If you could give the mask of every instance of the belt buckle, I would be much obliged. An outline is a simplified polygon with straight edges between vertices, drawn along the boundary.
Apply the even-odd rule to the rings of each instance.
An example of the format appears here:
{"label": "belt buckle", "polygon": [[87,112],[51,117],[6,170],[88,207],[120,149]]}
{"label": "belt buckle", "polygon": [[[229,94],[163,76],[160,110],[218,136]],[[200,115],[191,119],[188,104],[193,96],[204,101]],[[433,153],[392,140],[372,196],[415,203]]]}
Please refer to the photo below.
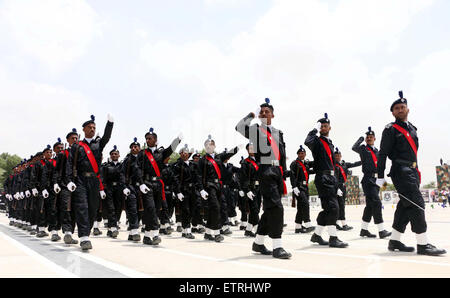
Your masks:
{"label": "belt buckle", "polygon": [[255,186],[258,186],[259,185],[259,181],[255,181]]}
{"label": "belt buckle", "polygon": [[305,185],[306,185],[306,181],[303,181],[302,184]]}

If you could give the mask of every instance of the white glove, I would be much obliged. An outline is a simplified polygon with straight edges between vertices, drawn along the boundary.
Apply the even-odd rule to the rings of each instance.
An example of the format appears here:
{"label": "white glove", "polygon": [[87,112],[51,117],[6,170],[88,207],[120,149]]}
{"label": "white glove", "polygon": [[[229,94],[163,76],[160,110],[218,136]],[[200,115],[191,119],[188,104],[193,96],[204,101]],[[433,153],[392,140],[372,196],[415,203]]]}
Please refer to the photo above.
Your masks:
{"label": "white glove", "polygon": [[126,196],[129,196],[131,192],[128,188],[126,188],[123,190],[123,194]]}
{"label": "white glove", "polygon": [[250,191],[247,193],[247,197],[251,200],[253,200],[254,195],[255,196],[252,191]]}
{"label": "white glove", "polygon": [[242,198],[243,197],[245,196],[245,193],[241,190],[240,189],[239,194]]}
{"label": "white glove", "polygon": [[317,123],[315,128],[319,131],[320,131],[322,123],[318,122]]}
{"label": "white glove", "polygon": [[102,200],[106,198],[106,194],[104,190],[101,190],[100,192],[100,196]]}
{"label": "white glove", "polygon": [[341,189],[339,189],[337,190],[337,194],[339,197],[343,196],[343,191],[342,193]]}
{"label": "white glove", "polygon": [[14,194],[14,197],[17,201],[19,199],[20,195],[18,192]]}
{"label": "white glove", "polygon": [[67,187],[70,192],[76,191],[74,190],[78,187],[74,184],[76,183],[71,182],[67,184]]}
{"label": "white glove", "polygon": [[61,189],[57,183],[55,183],[54,186],[54,191],[57,195],[61,190]]}
{"label": "white glove", "polygon": [[5,195],[6,199],[11,200],[9,198],[9,194],[7,194]]}
{"label": "white glove", "polygon": [[42,192],[42,194],[44,198],[48,198],[49,196],[49,194],[47,190],[45,188]]}
{"label": "white glove", "polygon": [[149,192],[150,190],[145,184],[141,184],[140,187],[141,192],[145,194]]}
{"label": "white glove", "polygon": [[181,141],[182,141],[184,137],[183,134],[184,133],[180,133],[177,138]]}
{"label": "white glove", "polygon": [[255,116],[256,119],[259,115],[261,110],[261,108],[259,105],[258,108],[253,112]]}
{"label": "white glove", "polygon": [[114,122],[114,117],[113,119],[112,115],[108,114],[107,116],[107,120],[112,123]]}
{"label": "white glove", "polygon": [[387,185],[387,181],[383,178],[378,178],[376,179],[376,183],[380,188],[383,187],[386,183]]}
{"label": "white glove", "polygon": [[178,193],[177,196],[180,201],[183,201],[184,195],[182,193]]}
{"label": "white glove", "polygon": [[20,198],[23,199],[25,198],[25,196],[23,192],[20,192]]}
{"label": "white glove", "polygon": [[28,190],[27,191],[26,189],[25,194],[28,199],[31,195],[30,191]]}
{"label": "white glove", "polygon": [[200,193],[201,195],[204,200],[207,200],[208,196],[208,194],[205,190],[201,190]]}
{"label": "white glove", "polygon": [[38,196],[38,190],[35,188],[33,188],[32,191],[33,196],[36,197]]}
{"label": "white glove", "polygon": [[300,192],[298,188],[299,187],[295,187],[294,189],[293,187],[293,191],[296,196],[299,196]]}
{"label": "white glove", "polygon": [[7,197],[10,202],[12,200],[12,196],[8,194]]}

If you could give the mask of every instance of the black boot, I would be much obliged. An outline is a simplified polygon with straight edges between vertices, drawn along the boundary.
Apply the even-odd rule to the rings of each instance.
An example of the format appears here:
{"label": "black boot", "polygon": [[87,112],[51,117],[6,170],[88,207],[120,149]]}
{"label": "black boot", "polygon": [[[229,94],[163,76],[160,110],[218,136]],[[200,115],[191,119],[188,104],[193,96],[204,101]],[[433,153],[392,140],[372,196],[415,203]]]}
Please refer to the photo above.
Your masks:
{"label": "black boot", "polygon": [[256,234],[251,231],[247,231],[247,229],[244,234],[244,236],[251,237],[256,237]]}
{"label": "black boot", "polygon": [[181,226],[177,226],[176,231],[178,232],[182,232],[182,230],[183,230]]}
{"label": "black boot", "polygon": [[88,240],[86,241],[84,241],[80,243],[80,246],[83,251],[85,251],[91,249],[92,249],[92,245],[90,241]]}
{"label": "black boot", "polygon": [[224,235],[228,235],[232,234],[232,231],[228,228],[225,230],[221,230],[220,233]]}
{"label": "black boot", "polygon": [[193,228],[191,229],[192,233],[198,233],[198,229],[197,228]]}
{"label": "black boot", "polygon": [[414,251],[414,247],[408,247],[404,245],[404,244],[399,241],[395,240],[389,240],[388,246],[388,250],[391,251],[400,250],[398,251],[405,252],[412,252]]}
{"label": "black boot", "polygon": [[224,239],[225,238],[221,235],[215,235],[214,240],[215,242],[219,242],[218,243],[223,241]]}
{"label": "black boot", "polygon": [[198,229],[198,233],[201,234],[205,233],[206,229],[205,231],[205,228],[202,227]]}
{"label": "black boot", "polygon": [[442,249],[439,249],[434,246],[430,244],[426,244],[428,245],[417,245],[417,254],[433,256],[437,256],[442,254],[446,254],[446,250]]}
{"label": "black boot", "polygon": [[277,248],[273,250],[273,257],[275,258],[284,259],[288,259],[292,256],[291,253],[286,252],[283,248]]}
{"label": "black boot", "polygon": [[64,239],[63,239],[65,244],[78,244],[78,240],[74,240],[70,234],[66,234],[64,237]]}
{"label": "black boot", "polygon": [[206,233],[205,232],[204,237],[205,240],[209,240],[214,241],[214,237],[211,235]]}
{"label": "black boot", "polygon": [[159,245],[157,244],[161,243],[161,238],[159,236],[155,236],[152,240],[152,245]]}
{"label": "black boot", "polygon": [[340,240],[335,236],[331,236],[329,239],[329,246],[331,247],[340,248],[344,248],[348,246],[348,243],[343,242]]}
{"label": "black boot", "polygon": [[44,231],[40,231],[35,235],[39,238],[42,238],[48,236],[48,235],[49,234]]}
{"label": "black boot", "polygon": [[312,236],[310,241],[314,243],[318,243],[320,245],[329,245],[329,242],[325,241],[322,237],[314,233]]}
{"label": "black boot", "polygon": [[103,234],[102,233],[98,228],[94,228],[93,231],[93,235],[96,236]]}
{"label": "black boot", "polygon": [[55,234],[54,233],[51,237],[51,241],[55,242],[61,240],[61,237],[59,235]]}
{"label": "black boot", "polygon": [[143,240],[143,244],[150,245],[152,245],[152,241],[150,237],[148,237],[144,236]]}
{"label": "black boot", "polygon": [[339,230],[343,230],[343,228],[337,224],[336,225],[336,229]]}
{"label": "black boot", "polygon": [[195,237],[196,236],[192,235],[192,233],[184,233],[183,232],[182,237],[189,239],[195,239]]}
{"label": "black boot", "polygon": [[385,230],[383,230],[379,232],[379,235],[380,239],[383,239],[387,237],[391,236],[392,233]]}
{"label": "black boot", "polygon": [[252,250],[255,252],[258,252],[262,254],[263,255],[272,255],[272,251],[268,250],[265,246],[266,245],[259,245],[254,242],[253,242],[252,246]]}
{"label": "black boot", "polygon": [[364,229],[361,229],[360,234],[361,237],[375,238],[376,236],[375,234],[371,234],[368,230]]}
{"label": "black boot", "polygon": [[[108,236],[106,237],[112,237],[112,231],[110,230],[108,230],[106,235]],[[95,234],[94,233],[94,235],[95,235]]]}
{"label": "black boot", "polygon": [[246,226],[242,226],[242,224],[239,229],[242,230],[246,230]]}
{"label": "black boot", "polygon": [[348,231],[353,229],[353,227],[346,225],[345,224],[342,228],[343,231]]}
{"label": "black boot", "polygon": [[315,227],[307,227],[309,228],[305,228],[305,233],[309,233],[313,231],[314,231]]}
{"label": "black boot", "polygon": [[141,240],[141,236],[138,234],[134,234],[136,235],[132,235],[132,241],[137,242],[139,242]]}
{"label": "black boot", "polygon": [[115,239],[115,237],[116,239],[119,233],[119,231],[117,230],[113,231],[112,230],[111,237]]}

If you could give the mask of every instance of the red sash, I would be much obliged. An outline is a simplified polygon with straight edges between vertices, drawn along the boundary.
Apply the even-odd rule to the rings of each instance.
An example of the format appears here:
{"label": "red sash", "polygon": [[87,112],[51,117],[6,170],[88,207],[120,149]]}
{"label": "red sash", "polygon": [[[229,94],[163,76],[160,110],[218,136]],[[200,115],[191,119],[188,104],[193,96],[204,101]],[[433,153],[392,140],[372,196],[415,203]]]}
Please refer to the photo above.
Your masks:
{"label": "red sash", "polygon": [[331,152],[331,150],[327,142],[320,138],[319,138],[323,145],[325,149],[327,154],[330,159],[332,165],[334,168],[334,164]]}
{"label": "red sash", "polygon": [[156,174],[158,178],[160,178],[159,180],[162,186],[162,198],[164,202],[166,200],[165,193],[165,186],[163,181],[161,178],[161,176],[159,168],[156,161],[153,156],[151,152],[147,149],[146,148],[145,153]]}
{"label": "red sash", "polygon": [[[416,156],[416,161],[417,159],[417,147],[414,141],[408,131],[407,131],[403,128],[397,124],[393,124],[394,129],[395,128],[405,136],[412,149]],[[418,168],[417,166],[416,169],[419,175],[419,183],[421,183],[421,173]]]}
{"label": "red sash", "polygon": [[339,169],[341,173],[344,178],[344,182],[348,181],[347,180],[347,177],[344,170],[341,165],[337,164],[336,165]]}
{"label": "red sash", "polygon": [[372,149],[368,146],[365,147],[368,148],[372,156],[372,158],[376,168],[377,168],[377,159],[376,155]]}
{"label": "red sash", "polygon": [[[268,140],[274,153],[276,158],[280,161],[280,156],[279,149],[276,143],[277,142],[272,142],[272,137],[270,132],[269,132],[261,126],[260,127],[261,131],[265,134],[266,134]],[[287,189],[286,184],[284,179],[282,179],[283,181],[283,194],[286,195],[287,193]],[[279,166],[281,172],[282,178],[283,176],[283,171],[282,166]]]}
{"label": "red sash", "polygon": [[85,143],[81,141],[80,140],[79,145],[82,146],[87,156],[93,170],[95,174],[96,174],[99,181],[100,191],[104,190],[104,187],[101,180],[98,166],[97,161],[96,161],[92,151],[89,146]]}
{"label": "red sash", "polygon": [[43,166],[45,166],[46,165],[44,160],[41,159],[40,161]]}
{"label": "red sash", "polygon": [[308,185],[308,180],[309,176],[305,166],[303,163],[298,160],[295,161],[302,167],[306,182],[306,185]]}
{"label": "red sash", "polygon": [[255,161],[250,158],[247,158],[246,161],[250,163],[254,166],[255,170],[258,171],[259,167],[256,163]]}
{"label": "red sash", "polygon": [[221,177],[221,173],[219,168],[217,164],[214,159],[206,155],[205,154],[205,158],[212,163],[213,166],[215,170],[219,180],[220,184],[222,185]]}
{"label": "red sash", "polygon": [[54,159],[50,159],[51,163],[52,161],[53,167],[57,168],[56,167],[56,160]]}

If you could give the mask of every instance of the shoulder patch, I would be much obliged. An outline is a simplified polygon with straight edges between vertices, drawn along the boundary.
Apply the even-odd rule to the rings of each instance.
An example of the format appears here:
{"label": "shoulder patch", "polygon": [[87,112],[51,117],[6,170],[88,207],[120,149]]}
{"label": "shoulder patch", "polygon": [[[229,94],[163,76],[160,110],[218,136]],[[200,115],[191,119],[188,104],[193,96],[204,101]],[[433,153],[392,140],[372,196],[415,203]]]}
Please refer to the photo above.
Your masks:
{"label": "shoulder patch", "polygon": [[384,127],[387,129],[391,128],[394,123],[392,122],[388,124]]}

